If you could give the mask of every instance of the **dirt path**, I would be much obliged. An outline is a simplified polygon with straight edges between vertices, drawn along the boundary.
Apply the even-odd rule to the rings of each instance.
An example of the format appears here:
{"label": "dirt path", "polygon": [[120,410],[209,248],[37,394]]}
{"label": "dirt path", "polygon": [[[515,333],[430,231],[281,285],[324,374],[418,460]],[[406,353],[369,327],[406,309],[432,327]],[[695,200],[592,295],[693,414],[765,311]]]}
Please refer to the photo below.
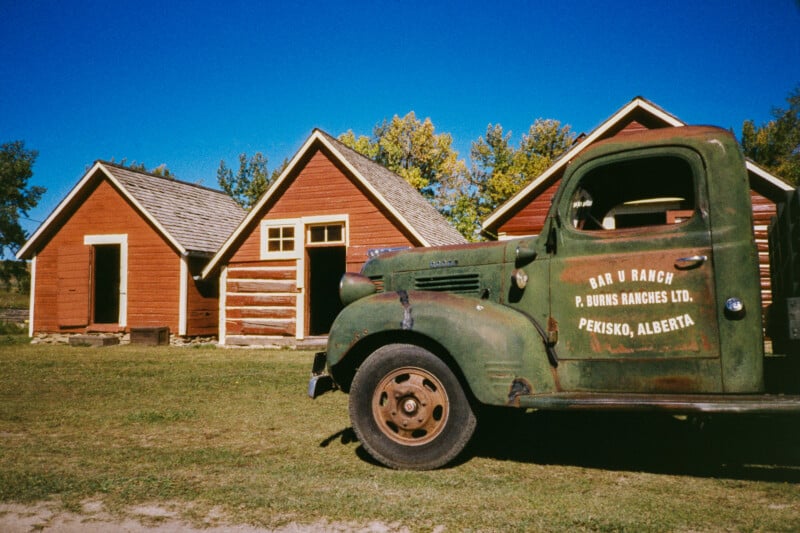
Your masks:
{"label": "dirt path", "polygon": [[42,502],[34,504],[0,504],[0,531],[7,533],[27,533],[31,532],[62,533],[104,533],[111,531],[130,533],[171,533],[186,532],[219,533],[306,533],[314,532],[365,533],[408,532],[406,528],[374,522],[364,525],[322,522],[308,525],[290,524],[277,529],[265,529],[249,525],[225,523],[223,514],[212,510],[203,520],[202,525],[197,526],[181,519],[178,507],[158,504],[129,507],[122,518],[108,514],[101,501],[82,501],[82,513],[66,512],[59,504],[52,502]]}

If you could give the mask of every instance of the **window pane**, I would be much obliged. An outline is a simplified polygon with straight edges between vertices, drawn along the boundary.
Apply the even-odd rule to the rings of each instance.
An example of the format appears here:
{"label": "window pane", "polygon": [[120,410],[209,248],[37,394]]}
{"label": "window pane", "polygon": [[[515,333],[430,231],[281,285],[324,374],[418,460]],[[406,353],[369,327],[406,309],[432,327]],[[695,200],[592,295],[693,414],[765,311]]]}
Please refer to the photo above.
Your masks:
{"label": "window pane", "polygon": [[267,252],[290,252],[294,250],[294,226],[273,226],[266,229],[266,248]]}
{"label": "window pane", "polygon": [[342,231],[343,229],[341,225],[333,225],[328,227],[328,242],[340,242],[343,240]]}
{"label": "window pane", "polygon": [[312,226],[309,230],[309,241],[312,243],[319,243],[326,242],[325,235],[325,226]]}
{"label": "window pane", "polygon": [[615,162],[594,169],[581,178],[580,185],[572,197],[570,218],[574,227],[581,230],[610,230],[675,224],[690,219],[695,209],[695,182],[691,166],[683,158],[667,156],[655,156],[621,162]]}
{"label": "window pane", "polygon": [[311,226],[308,228],[309,240],[310,243],[334,243],[343,241],[343,224],[331,224],[327,225]]}

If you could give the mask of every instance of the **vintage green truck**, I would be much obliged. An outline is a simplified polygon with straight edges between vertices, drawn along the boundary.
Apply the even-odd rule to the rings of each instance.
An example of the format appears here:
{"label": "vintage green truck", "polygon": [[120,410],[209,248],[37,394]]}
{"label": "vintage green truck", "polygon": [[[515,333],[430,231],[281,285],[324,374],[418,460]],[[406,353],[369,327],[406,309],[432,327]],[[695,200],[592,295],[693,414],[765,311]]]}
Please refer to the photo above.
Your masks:
{"label": "vintage green truck", "polygon": [[[448,464],[465,448],[479,421],[487,406],[538,409],[652,410],[677,414],[710,413],[800,413],[800,363],[800,201],[797,194],[788,195],[770,229],[773,304],[763,321],[757,250],[754,241],[750,192],[744,159],[733,135],[715,127],[687,126],[622,135],[593,145],[570,162],[552,204],[542,233],[537,237],[446,247],[386,251],[367,261],[360,274],[347,273],[341,281],[340,294],[344,307],[331,328],[326,352],[316,355],[308,392],[312,398],[334,388],[349,393],[349,411],[353,429],[365,449],[380,462],[393,468],[430,469]],[[764,323],[775,354],[764,352]]]}

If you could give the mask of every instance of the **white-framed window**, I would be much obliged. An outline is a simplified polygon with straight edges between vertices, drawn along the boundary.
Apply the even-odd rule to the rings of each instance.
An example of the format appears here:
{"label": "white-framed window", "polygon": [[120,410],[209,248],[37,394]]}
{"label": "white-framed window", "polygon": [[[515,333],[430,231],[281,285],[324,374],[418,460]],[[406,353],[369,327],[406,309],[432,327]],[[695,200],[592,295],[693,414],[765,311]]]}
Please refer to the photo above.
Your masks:
{"label": "white-framed window", "polygon": [[290,253],[295,251],[295,230],[294,226],[271,226],[267,228],[266,244],[268,253],[276,253],[283,252]]}
{"label": "white-framed window", "polygon": [[305,245],[342,245],[347,246],[349,241],[348,228],[348,214],[301,217],[297,219],[265,220],[261,221],[261,239],[260,243],[261,251],[260,255],[262,260],[297,259],[302,259]]}
{"label": "white-framed window", "polygon": [[302,255],[303,241],[303,237],[302,224],[301,220],[293,219],[295,220],[265,220],[261,222],[261,226],[260,253],[261,259],[293,259],[298,258]]}
{"label": "white-framed window", "polygon": [[308,245],[317,244],[345,244],[345,222],[337,222],[318,224],[311,224],[306,226],[307,235],[306,236],[306,241]]}

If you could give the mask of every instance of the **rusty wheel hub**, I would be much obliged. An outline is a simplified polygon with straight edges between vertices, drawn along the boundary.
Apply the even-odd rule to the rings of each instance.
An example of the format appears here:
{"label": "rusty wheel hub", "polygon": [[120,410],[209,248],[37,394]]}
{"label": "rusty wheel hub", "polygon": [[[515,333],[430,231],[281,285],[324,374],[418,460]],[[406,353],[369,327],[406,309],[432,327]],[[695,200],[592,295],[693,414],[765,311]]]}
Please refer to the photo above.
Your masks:
{"label": "rusty wheel hub", "polygon": [[447,424],[449,413],[449,403],[446,391],[436,376],[420,368],[410,367],[397,369],[384,377],[375,389],[372,405],[373,416],[382,432],[391,439],[403,445],[422,445],[434,440]]}

